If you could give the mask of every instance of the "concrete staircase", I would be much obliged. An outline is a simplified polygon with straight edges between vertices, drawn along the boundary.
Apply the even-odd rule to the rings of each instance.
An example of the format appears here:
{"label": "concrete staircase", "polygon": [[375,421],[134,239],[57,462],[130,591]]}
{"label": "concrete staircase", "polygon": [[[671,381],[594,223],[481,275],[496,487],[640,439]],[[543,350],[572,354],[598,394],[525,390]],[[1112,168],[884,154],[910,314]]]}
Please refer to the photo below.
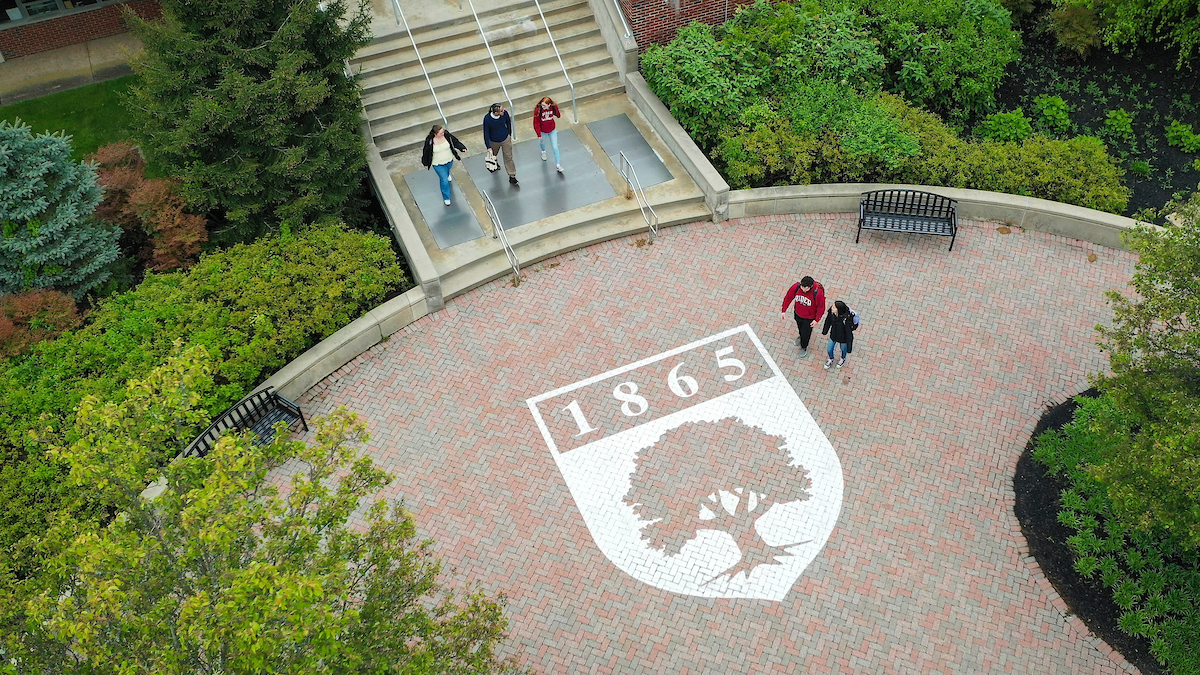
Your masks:
{"label": "concrete staircase", "polygon": [[[443,123],[406,31],[376,37],[350,61],[351,71],[359,74],[363,88],[362,100],[374,141],[384,157],[420,147],[431,125]],[[489,104],[506,99],[474,19],[468,12],[467,17],[414,28],[413,34],[451,132],[459,136],[474,153],[481,149],[480,124]],[[544,94],[556,99],[565,116],[570,116],[571,93],[533,0],[481,12],[479,17],[516,110],[512,111],[519,141],[534,135],[529,118],[535,102]],[[578,104],[624,90],[587,0],[545,0],[540,5],[575,89]]]}

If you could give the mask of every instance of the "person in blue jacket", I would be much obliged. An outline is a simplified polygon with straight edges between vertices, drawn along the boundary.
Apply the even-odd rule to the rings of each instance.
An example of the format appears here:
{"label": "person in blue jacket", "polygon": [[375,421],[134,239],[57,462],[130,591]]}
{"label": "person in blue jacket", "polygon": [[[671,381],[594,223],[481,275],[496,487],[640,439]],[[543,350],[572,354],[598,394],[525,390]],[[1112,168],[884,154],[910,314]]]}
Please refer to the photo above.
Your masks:
{"label": "person in blue jacket", "polygon": [[501,103],[493,103],[483,120],[483,132],[486,146],[492,155],[503,154],[505,168],[511,184],[518,185],[515,163],[513,158],[512,135],[513,128],[511,117]]}

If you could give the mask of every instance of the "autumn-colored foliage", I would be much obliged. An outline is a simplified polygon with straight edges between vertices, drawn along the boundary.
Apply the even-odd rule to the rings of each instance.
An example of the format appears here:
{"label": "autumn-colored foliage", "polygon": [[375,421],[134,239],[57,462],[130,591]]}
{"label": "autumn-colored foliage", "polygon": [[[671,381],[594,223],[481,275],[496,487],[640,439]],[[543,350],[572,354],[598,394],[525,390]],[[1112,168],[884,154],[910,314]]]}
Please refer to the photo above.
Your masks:
{"label": "autumn-colored foliage", "polygon": [[63,332],[79,325],[80,320],[74,300],[70,296],[60,292],[46,289],[41,289],[21,294],[0,297],[0,359],[18,355],[38,342],[58,336]]}
{"label": "autumn-colored foliage", "polygon": [[96,213],[98,217],[118,225],[127,230],[140,229],[148,237],[151,248],[142,255],[152,269],[162,271],[188,267],[196,262],[200,251],[200,243],[207,239],[205,217],[186,213],[187,204],[179,193],[179,182],[169,179],[148,179],[144,173],[145,163],[136,147],[124,142],[106,145],[90,157],[100,165],[99,178],[105,192],[104,198]]}

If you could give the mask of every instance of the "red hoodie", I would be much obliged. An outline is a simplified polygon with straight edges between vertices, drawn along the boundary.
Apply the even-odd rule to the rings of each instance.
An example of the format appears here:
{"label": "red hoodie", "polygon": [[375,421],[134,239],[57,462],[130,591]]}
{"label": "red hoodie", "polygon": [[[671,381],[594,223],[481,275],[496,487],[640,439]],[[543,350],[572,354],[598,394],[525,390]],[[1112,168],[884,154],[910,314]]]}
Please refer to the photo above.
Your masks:
{"label": "red hoodie", "polygon": [[825,296],[823,287],[819,282],[815,282],[812,288],[806,293],[800,290],[800,284],[798,281],[790,288],[783,301],[781,311],[786,311],[789,304],[795,301],[794,308],[795,315],[801,318],[815,320],[822,318],[825,311]]}
{"label": "red hoodie", "polygon": [[557,105],[552,105],[549,109],[542,110],[540,102],[535,106],[533,118],[533,125],[539,139],[543,133],[548,133],[554,131],[556,126],[554,118],[561,116]]}

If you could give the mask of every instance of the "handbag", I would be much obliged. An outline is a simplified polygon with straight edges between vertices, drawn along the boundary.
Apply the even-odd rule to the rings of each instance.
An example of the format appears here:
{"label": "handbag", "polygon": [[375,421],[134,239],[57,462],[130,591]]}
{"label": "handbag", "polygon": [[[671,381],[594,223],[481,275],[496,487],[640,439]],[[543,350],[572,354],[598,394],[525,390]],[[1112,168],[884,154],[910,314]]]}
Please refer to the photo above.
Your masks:
{"label": "handbag", "polygon": [[499,163],[496,155],[489,149],[484,161],[485,167],[489,172],[494,173],[499,170]]}

